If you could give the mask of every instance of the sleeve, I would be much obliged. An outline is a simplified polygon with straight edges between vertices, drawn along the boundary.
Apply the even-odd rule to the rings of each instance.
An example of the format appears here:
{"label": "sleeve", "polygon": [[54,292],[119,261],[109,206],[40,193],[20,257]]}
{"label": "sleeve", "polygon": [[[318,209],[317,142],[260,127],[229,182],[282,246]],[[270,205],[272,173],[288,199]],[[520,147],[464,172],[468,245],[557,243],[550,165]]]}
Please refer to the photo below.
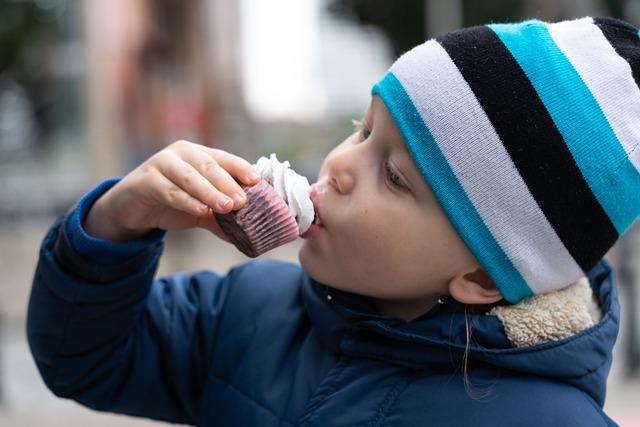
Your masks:
{"label": "sleeve", "polygon": [[183,423],[195,423],[214,345],[221,316],[236,269],[224,276],[211,272],[176,275],[153,280],[163,245],[162,240],[156,240],[125,260],[109,265],[100,265],[82,257],[71,247],[64,224],[68,216],[56,221],[43,240],[33,281],[27,315],[27,336],[31,351],[44,382],[58,396],[72,399],[93,409]]}
{"label": "sleeve", "polygon": [[121,243],[110,242],[90,236],[84,231],[83,224],[85,219],[94,202],[107,191],[122,179],[118,177],[103,181],[79,200],[75,207],[69,214],[65,222],[65,230],[71,248],[79,255],[94,263],[104,265],[112,265],[127,259],[142,251],[152,244],[162,239],[166,234],[165,230],[155,229],[143,238]]}

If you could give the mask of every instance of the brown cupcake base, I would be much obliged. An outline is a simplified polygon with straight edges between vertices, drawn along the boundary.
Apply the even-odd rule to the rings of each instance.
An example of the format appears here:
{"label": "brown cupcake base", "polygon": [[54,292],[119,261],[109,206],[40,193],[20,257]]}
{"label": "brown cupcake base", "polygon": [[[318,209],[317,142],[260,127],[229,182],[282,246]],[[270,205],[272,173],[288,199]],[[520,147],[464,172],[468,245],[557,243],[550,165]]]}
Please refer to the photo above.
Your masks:
{"label": "brown cupcake base", "polygon": [[258,184],[251,186],[241,185],[247,196],[247,202],[241,209],[225,214],[214,213],[216,219],[222,229],[228,236],[233,244],[246,255],[253,258],[267,251],[297,239],[298,235],[298,226],[286,203],[266,180],[261,180]]}

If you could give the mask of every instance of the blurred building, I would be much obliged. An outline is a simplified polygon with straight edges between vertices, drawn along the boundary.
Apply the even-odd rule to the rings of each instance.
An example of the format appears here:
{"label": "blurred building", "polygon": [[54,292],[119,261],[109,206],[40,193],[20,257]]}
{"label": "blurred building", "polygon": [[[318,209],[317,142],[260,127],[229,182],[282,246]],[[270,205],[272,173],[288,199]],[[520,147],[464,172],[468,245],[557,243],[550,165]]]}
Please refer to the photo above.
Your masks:
{"label": "blurred building", "polygon": [[243,114],[242,104],[233,101],[239,98],[237,54],[228,47],[237,45],[239,22],[236,2],[221,1],[135,0],[115,0],[107,2],[84,2],[88,59],[89,127],[88,139],[92,147],[95,176],[102,177],[123,173],[176,139],[187,139],[213,147],[223,131],[218,116],[221,105],[235,114]]}

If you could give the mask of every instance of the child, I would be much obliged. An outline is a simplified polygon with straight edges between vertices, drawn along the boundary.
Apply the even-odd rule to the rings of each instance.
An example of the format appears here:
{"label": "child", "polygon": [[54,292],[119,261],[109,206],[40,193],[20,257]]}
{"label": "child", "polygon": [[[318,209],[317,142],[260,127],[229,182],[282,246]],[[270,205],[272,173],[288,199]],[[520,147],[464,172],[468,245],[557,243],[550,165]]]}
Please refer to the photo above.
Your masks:
{"label": "child", "polygon": [[299,253],[300,265],[258,259],[234,267],[225,276],[207,270],[153,280],[165,231],[200,226],[227,240],[208,210],[228,212],[245,204],[239,183],[256,184],[250,163],[230,153],[180,141],[157,153],[123,178],[105,181],[82,198],[71,212],[56,222],[43,241],[29,306],[28,333],[31,350],[46,384],[57,394],[96,409],[189,424],[225,426],[615,426],[602,410],[612,351],[618,328],[619,309],[611,266],[601,258],[640,214],[640,161],[638,117],[640,110],[640,41],[636,30],[624,22],[605,18],[587,18],[553,24],[535,21],[467,28],[424,43],[400,57],[372,91],[372,101],[358,130],[325,158],[312,194],[323,228],[305,239]]}

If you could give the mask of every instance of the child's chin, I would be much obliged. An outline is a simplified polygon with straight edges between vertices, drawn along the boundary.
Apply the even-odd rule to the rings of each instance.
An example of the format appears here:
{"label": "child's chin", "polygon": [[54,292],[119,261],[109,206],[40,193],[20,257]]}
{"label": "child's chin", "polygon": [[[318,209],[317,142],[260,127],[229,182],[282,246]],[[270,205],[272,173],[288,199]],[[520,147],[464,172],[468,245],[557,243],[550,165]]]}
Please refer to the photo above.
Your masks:
{"label": "child's chin", "polygon": [[320,273],[322,269],[321,261],[311,246],[305,240],[300,247],[298,251],[298,260],[301,266],[305,273],[316,280],[322,282]]}
{"label": "child's chin", "polygon": [[298,253],[298,259],[299,263],[304,271],[308,274],[310,273],[309,268],[309,251],[307,247],[306,249],[307,243],[308,242],[304,241],[303,241],[299,248]]}

